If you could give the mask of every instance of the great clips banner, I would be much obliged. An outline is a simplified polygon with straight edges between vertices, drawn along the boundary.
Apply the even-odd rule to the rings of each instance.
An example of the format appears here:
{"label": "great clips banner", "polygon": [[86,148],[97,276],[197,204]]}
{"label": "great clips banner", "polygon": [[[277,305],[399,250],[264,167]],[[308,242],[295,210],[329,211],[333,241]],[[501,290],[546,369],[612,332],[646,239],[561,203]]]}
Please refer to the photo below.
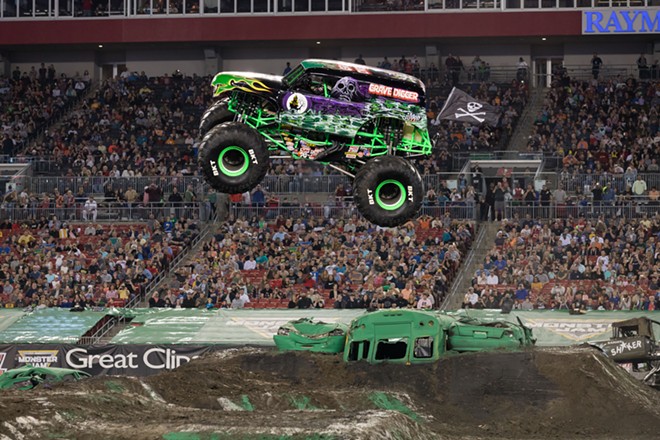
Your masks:
{"label": "great clips banner", "polygon": [[50,345],[0,345],[0,374],[9,369],[21,367],[29,364],[34,366],[72,368],[84,371],[93,375],[108,375],[147,376],[167,370],[172,370],[206,353],[216,349],[212,346],[189,346],[119,345],[94,346]]}

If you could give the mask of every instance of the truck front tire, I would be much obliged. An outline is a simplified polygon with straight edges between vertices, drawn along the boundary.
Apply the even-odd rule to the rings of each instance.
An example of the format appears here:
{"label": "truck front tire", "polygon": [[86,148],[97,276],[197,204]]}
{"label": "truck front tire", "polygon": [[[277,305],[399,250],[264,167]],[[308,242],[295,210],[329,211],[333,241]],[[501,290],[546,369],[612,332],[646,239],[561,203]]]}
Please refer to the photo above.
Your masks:
{"label": "truck front tire", "polygon": [[212,128],[204,137],[200,145],[199,156],[199,165],[203,175],[211,187],[223,193],[236,194],[249,191],[258,185],[263,179],[269,168],[269,152],[266,143],[257,131],[241,123],[235,122],[225,122]]}

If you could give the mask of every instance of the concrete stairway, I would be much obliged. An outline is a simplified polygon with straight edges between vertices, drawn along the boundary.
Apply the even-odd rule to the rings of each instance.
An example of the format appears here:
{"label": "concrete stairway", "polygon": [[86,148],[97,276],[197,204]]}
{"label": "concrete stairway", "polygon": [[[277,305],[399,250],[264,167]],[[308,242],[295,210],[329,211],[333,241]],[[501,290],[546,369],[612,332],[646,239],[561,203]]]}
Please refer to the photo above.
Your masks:
{"label": "concrete stairway", "polygon": [[545,97],[548,89],[541,87],[539,87],[532,90],[530,94],[530,99],[524,110],[519,122],[514,132],[508,147],[509,152],[510,151],[526,152],[528,137],[532,132],[532,127],[538,113],[542,110]]}
{"label": "concrete stairway", "polygon": [[148,302],[154,292],[161,288],[167,288],[173,279],[176,270],[183,265],[191,261],[193,257],[197,256],[204,244],[218,230],[218,218],[226,218],[227,213],[225,203],[219,203],[217,217],[206,223],[205,223],[199,234],[199,238],[193,243],[192,247],[186,250],[180,257],[175,259],[172,263],[167,274],[159,281],[155,285],[151,286],[142,299],[137,305],[137,307],[148,307]]}
{"label": "concrete stairway", "polygon": [[442,310],[455,310],[460,308],[465,294],[470,286],[475,271],[481,267],[486,253],[492,249],[497,233],[500,227],[499,222],[484,222],[479,224],[479,231],[471,249],[465,259],[453,284],[448,296],[442,305]]}

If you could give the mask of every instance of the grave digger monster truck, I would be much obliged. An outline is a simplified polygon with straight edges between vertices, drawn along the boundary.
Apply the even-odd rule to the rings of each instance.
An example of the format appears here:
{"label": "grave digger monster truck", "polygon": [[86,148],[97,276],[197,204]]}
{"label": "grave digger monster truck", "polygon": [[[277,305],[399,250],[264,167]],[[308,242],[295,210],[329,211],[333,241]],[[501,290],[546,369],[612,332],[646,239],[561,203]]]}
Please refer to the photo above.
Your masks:
{"label": "grave digger monster truck", "polygon": [[423,83],[414,77],[396,72],[344,62],[310,59],[304,61],[284,77],[242,72],[222,72],[216,75],[212,83],[216,100],[203,115],[200,126],[201,138],[199,161],[203,175],[211,186],[223,193],[239,193],[251,190],[263,179],[269,167],[269,160],[278,150],[296,159],[319,161],[353,178],[353,197],[358,210],[369,221],[380,226],[398,226],[415,216],[419,210],[424,196],[423,180],[408,158],[430,154],[432,146],[428,131],[424,100],[425,90]]}

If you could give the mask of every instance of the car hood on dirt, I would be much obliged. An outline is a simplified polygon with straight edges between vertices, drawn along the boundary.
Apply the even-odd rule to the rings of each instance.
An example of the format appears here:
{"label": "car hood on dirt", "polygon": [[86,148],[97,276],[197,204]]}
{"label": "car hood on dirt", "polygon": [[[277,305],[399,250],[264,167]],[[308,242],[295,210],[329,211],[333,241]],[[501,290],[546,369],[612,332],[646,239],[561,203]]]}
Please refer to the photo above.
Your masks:
{"label": "car hood on dirt", "polygon": [[336,323],[315,322],[309,319],[304,318],[299,320],[290,322],[283,325],[282,327],[302,335],[311,336],[315,336],[327,334],[334,330],[339,329],[344,331],[344,334],[348,328],[347,324]]}

